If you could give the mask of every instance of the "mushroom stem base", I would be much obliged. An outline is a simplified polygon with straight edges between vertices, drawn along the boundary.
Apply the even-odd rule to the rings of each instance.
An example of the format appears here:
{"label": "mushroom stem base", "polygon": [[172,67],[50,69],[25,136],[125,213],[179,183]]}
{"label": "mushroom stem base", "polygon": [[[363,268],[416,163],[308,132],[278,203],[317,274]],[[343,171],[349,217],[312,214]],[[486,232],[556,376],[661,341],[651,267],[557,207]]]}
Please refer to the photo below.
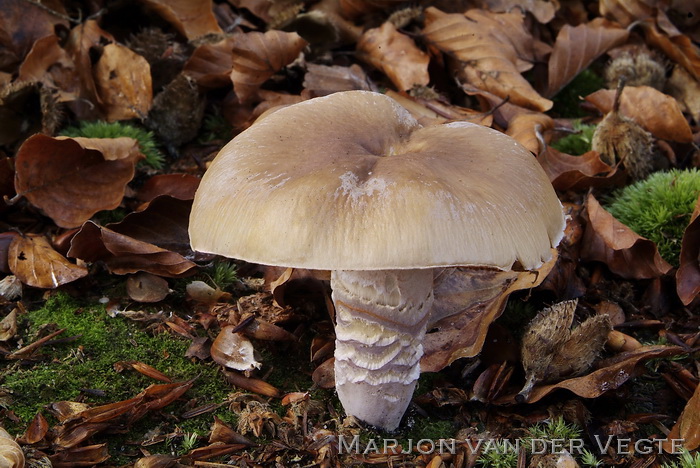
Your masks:
{"label": "mushroom stem base", "polygon": [[333,271],[331,277],[332,295],[336,310],[336,336],[335,369],[336,388],[345,412],[363,421],[390,431],[397,428],[409,404],[420,373],[420,359],[423,354],[422,344],[433,299],[432,289],[433,273],[431,269],[411,270],[351,271]]}

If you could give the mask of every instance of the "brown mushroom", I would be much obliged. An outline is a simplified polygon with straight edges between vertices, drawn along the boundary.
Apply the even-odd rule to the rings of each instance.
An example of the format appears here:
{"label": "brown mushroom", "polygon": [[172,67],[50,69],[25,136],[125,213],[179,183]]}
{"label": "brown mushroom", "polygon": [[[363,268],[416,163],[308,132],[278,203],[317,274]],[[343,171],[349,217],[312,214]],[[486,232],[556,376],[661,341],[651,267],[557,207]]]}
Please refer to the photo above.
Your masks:
{"label": "brown mushroom", "polygon": [[255,123],[223,148],[206,173],[196,194],[189,226],[193,249],[268,265],[330,270],[336,314],[336,389],[346,412],[386,430],[396,429],[409,403],[418,377],[423,340],[433,300],[433,267],[473,265],[508,270],[514,267],[533,270],[551,258],[551,248],[561,240],[565,216],[552,187],[533,155],[511,138],[495,130],[465,122],[423,127],[402,107],[385,95],[363,91],[348,91],[310,100],[278,110]]}

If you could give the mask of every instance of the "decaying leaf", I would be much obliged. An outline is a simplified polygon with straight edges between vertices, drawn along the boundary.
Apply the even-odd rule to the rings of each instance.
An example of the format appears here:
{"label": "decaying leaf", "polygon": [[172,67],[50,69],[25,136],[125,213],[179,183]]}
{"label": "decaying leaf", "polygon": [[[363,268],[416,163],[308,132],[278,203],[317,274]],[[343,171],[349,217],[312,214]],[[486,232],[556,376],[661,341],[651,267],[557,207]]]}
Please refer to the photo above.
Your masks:
{"label": "decaying leaf", "polygon": [[8,262],[11,270],[25,285],[41,288],[56,288],[64,284],[74,281],[87,275],[88,271],[86,267],[71,263],[64,257],[53,249],[45,236],[28,234],[24,236],[18,236],[13,239],[8,254]]}
{"label": "decaying leaf", "polygon": [[645,33],[645,36],[649,44],[662,50],[671,59],[682,66],[696,79],[700,79],[700,48],[687,36],[682,34],[678,34],[670,36],[661,31],[657,25],[653,20],[649,19],[641,22],[641,26]]}
{"label": "decaying leaf", "polygon": [[433,324],[428,327],[433,331],[426,334],[423,342],[424,354],[421,363],[421,372],[437,372],[459,358],[475,356],[481,350],[490,324],[500,315],[511,292],[522,289],[533,288],[542,282],[556,262],[556,254],[553,249],[553,258],[534,272],[484,270],[476,274],[468,268],[463,271],[458,267],[441,269],[436,274],[434,280],[434,294],[435,298],[430,319]]}
{"label": "decaying leaf", "polygon": [[676,99],[685,112],[691,115],[696,122],[700,122],[700,80],[693,78],[683,67],[675,66],[667,84],[667,92]]}
{"label": "decaying leaf", "polygon": [[331,357],[319,365],[314,371],[312,375],[312,379],[316,385],[317,385],[321,388],[326,388],[326,389],[335,387],[335,376],[334,372],[335,358]]}
{"label": "decaying leaf", "polygon": [[522,76],[518,67],[518,53],[512,42],[501,42],[498,36],[492,32],[493,23],[458,14],[446,14],[431,6],[425,11],[426,23],[423,33],[426,41],[441,51],[458,60],[461,77],[473,86],[490,92],[502,98],[508,97],[514,104],[544,112],[552,107],[552,102],[540,96]]}
{"label": "decaying leaf", "polygon": [[233,49],[236,36],[233,36],[214,43],[204,43],[196,48],[185,65],[183,71],[197,82],[201,86],[209,88],[214,88],[226,86],[230,81],[230,75],[233,65]]}
{"label": "decaying leaf", "polygon": [[96,465],[105,461],[110,457],[107,443],[100,444],[71,448],[67,450],[57,452],[49,458],[53,467],[60,468],[66,468],[80,466],[91,466]]}
{"label": "decaying leaf", "polygon": [[576,26],[564,25],[558,35],[548,65],[549,72],[546,96],[550,97],[555,95],[575,77],[580,72],[587,68],[593,61],[612,48],[624,43],[628,39],[629,32],[615,24],[600,18],[597,18],[589,23]]}
{"label": "decaying leaf", "polygon": [[[688,123],[682,113],[677,101],[671,97],[649,86],[625,87],[620,98],[620,112],[634,121],[658,138],[687,143],[693,140],[692,132]],[[607,113],[613,110],[615,90],[600,90],[584,98],[602,112]]]}
{"label": "decaying leaf", "polygon": [[692,397],[687,403],[683,411],[664,442],[663,449],[668,452],[672,451],[672,441],[683,440],[683,447],[690,451],[697,450],[700,446],[700,386],[697,386]]}
{"label": "decaying leaf", "polygon": [[554,18],[556,8],[555,3],[544,0],[486,0],[486,3],[491,11],[498,12],[507,12],[512,10],[515,8],[520,8],[533,14],[537,21],[541,23],[546,24]]}
{"label": "decaying leaf", "polygon": [[263,380],[247,377],[240,373],[235,371],[224,371],[223,373],[226,379],[230,384],[245,390],[271,397],[278,397],[282,394],[278,389]]}
{"label": "decaying leaf", "polygon": [[239,333],[234,332],[234,326],[227,326],[222,328],[213,343],[210,351],[212,359],[219,364],[236,370],[245,371],[249,371],[260,368],[262,364],[255,359],[255,351],[252,344],[249,339]]}
{"label": "decaying leaf", "polygon": [[386,22],[380,27],[367,30],[357,43],[358,57],[362,60],[367,62],[376,68],[383,71],[400,91],[406,91],[417,85],[426,86],[430,79],[428,72],[429,56],[418,48],[412,39],[401,33],[390,22]]}
{"label": "decaying leaf", "polygon": [[176,277],[188,275],[197,265],[176,253],[114,231],[87,221],[73,239],[67,256],[90,262],[104,261],[111,272],[118,274],[127,274],[142,271],[165,277]]}
{"label": "decaying leaf", "polygon": [[122,45],[114,43],[104,47],[102,55],[94,68],[94,72],[96,88],[105,107],[105,116],[108,121],[127,120],[133,118],[142,118],[146,116],[152,105],[153,96],[150,66],[144,58]]}
{"label": "decaying leaf", "polygon": [[339,0],[340,8],[344,17],[351,19],[356,19],[364,15],[381,10],[386,10],[404,3],[402,0]]}
{"label": "decaying leaf", "polygon": [[240,102],[245,104],[253,100],[259,87],[274,74],[296,59],[301,51],[308,43],[297,34],[273,30],[263,33],[257,32],[241,33],[234,36],[231,78],[234,85],[234,91]]}
{"label": "decaying leaf", "polygon": [[307,66],[307,71],[304,77],[303,85],[307,93],[312,97],[324,96],[335,92],[353,90],[358,90],[377,91],[377,88],[358,64],[354,64],[349,67],[337,66],[328,66],[309,63]]}
{"label": "decaying leaf", "polygon": [[19,70],[18,82],[36,82],[41,83],[48,89],[56,89],[60,102],[75,100],[80,94],[80,83],[73,60],[67,51],[59,45],[60,39],[55,35],[50,35],[36,41]]}
{"label": "decaying leaf", "polygon": [[555,189],[563,191],[570,190],[579,190],[583,188],[613,186],[623,183],[625,179],[625,174],[603,162],[597,152],[591,151],[579,156],[569,155],[547,146],[536,158],[545,171]]}
{"label": "decaying leaf", "polygon": [[44,439],[47,434],[49,429],[49,425],[47,421],[41,413],[37,413],[32,420],[21,438],[21,442],[25,444],[35,444]]}
{"label": "decaying leaf", "polygon": [[554,120],[545,114],[530,112],[524,112],[517,115],[510,120],[506,133],[524,146],[534,154],[540,153],[541,149],[541,134],[548,130],[551,130],[554,126]]}
{"label": "decaying leaf", "polygon": [[182,34],[190,40],[194,39],[207,34],[222,34],[223,32],[218,25],[213,13],[211,0],[201,0],[194,2],[186,0],[171,0],[167,1],[159,0],[145,0],[145,4],[169,22]]}
{"label": "decaying leaf", "polygon": [[491,126],[493,119],[492,114],[487,112],[481,112],[471,109],[453,105],[436,98],[430,98],[411,96],[389,90],[385,94],[398,102],[412,114],[420,124],[425,126],[445,123],[451,121],[465,121],[475,123],[486,126]]}
{"label": "decaying leaf", "polygon": [[165,195],[182,200],[190,200],[194,198],[194,194],[201,180],[200,178],[187,174],[170,173],[172,174],[161,174],[154,176],[149,179],[141,186],[136,195],[139,200],[143,202],[149,202],[160,196]]}
{"label": "decaying leaf", "polygon": [[214,415],[214,421],[209,438],[209,443],[215,443],[217,442],[227,444],[243,444],[247,446],[252,446],[256,445],[255,443],[235,431],[220,419]]}
{"label": "decaying leaf", "polygon": [[700,197],[699,197],[692,215],[691,220],[684,233],[681,246],[680,261],[680,265],[676,274],[677,292],[681,300],[685,305],[689,305],[700,292]]}
{"label": "decaying leaf", "polygon": [[599,10],[601,15],[611,20],[616,21],[625,27],[636,21],[653,17],[656,9],[659,3],[657,0],[601,0],[599,3]]}
{"label": "decaying leaf", "polygon": [[114,139],[95,139],[59,137],[54,138],[38,134],[27,139],[17,152],[16,161],[15,188],[18,195],[26,197],[32,204],[40,208],[60,226],[66,228],[78,227],[98,211],[116,208],[121,203],[126,185],[134,176],[136,162],[143,157],[135,140],[125,137]]}
{"label": "decaying leaf", "polygon": [[612,272],[626,278],[644,279],[658,277],[668,272],[673,267],[664,260],[660,256],[653,242],[638,235],[615,218],[600,205],[593,195],[589,194],[586,201],[587,224],[582,243],[581,259],[604,262]]}

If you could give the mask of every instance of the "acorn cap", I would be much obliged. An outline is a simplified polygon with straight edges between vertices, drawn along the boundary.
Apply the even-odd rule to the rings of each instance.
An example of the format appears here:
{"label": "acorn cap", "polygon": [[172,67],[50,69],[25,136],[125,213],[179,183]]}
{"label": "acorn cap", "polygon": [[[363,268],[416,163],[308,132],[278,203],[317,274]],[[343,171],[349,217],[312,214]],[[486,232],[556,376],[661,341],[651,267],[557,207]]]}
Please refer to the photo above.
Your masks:
{"label": "acorn cap", "polygon": [[364,91],[347,91],[299,103],[271,113],[232,140],[219,153],[204,176],[195,197],[190,220],[190,236],[193,249],[268,265],[330,270],[408,269],[463,265],[488,266],[506,270],[518,263],[521,268],[534,269],[551,258],[551,248],[561,240],[565,222],[562,207],[545,173],[530,152],[502,132],[465,122],[423,127],[402,107],[385,95]]}

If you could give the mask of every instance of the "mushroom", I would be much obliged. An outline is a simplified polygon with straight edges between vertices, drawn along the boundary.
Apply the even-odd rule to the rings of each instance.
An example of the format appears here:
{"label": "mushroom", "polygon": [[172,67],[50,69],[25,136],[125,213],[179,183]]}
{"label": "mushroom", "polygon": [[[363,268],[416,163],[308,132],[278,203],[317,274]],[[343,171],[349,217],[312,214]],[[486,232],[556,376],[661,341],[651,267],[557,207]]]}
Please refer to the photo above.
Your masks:
{"label": "mushroom", "polygon": [[364,91],[347,91],[295,104],[267,115],[231,141],[219,153],[204,176],[195,197],[190,220],[191,245],[196,250],[268,265],[331,270],[332,298],[336,308],[335,378],[338,396],[346,412],[370,424],[390,431],[396,429],[410,401],[419,376],[423,340],[429,320],[433,296],[433,268],[449,266],[534,270],[548,260],[562,236],[565,222],[562,207],[545,173],[530,152],[502,132],[463,121],[422,128],[407,110],[385,95]]}

